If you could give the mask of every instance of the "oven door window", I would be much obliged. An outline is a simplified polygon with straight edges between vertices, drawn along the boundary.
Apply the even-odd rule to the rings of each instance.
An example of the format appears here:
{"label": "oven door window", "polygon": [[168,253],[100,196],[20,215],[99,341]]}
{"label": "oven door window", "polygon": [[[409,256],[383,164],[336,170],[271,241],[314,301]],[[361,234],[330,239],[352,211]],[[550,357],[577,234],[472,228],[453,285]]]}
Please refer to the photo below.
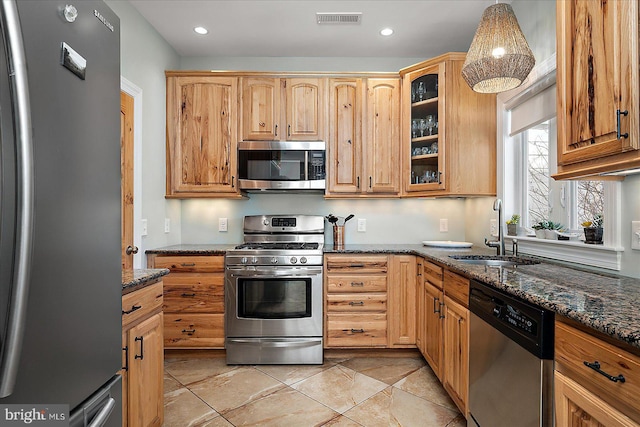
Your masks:
{"label": "oven door window", "polygon": [[311,317],[311,278],[280,278],[276,279],[238,279],[238,317],[243,318],[268,319],[283,319]]}
{"label": "oven door window", "polygon": [[240,179],[277,181],[299,181],[305,179],[305,150],[239,150],[239,173]]}

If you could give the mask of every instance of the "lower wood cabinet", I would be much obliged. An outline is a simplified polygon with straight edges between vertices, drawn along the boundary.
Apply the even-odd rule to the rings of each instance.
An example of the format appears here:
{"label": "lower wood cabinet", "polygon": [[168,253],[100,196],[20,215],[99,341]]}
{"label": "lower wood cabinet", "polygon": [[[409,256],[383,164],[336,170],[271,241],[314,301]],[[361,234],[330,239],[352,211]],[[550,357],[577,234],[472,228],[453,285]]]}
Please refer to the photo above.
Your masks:
{"label": "lower wood cabinet", "polygon": [[469,313],[468,309],[445,295],[444,300],[444,334],[443,357],[443,386],[463,414],[467,417],[468,376],[469,368],[468,341],[468,323]]}
{"label": "lower wood cabinet", "polygon": [[389,309],[389,347],[394,348],[413,348],[416,344],[416,315],[417,303],[416,284],[417,266],[416,257],[413,255],[394,255],[389,257],[391,261],[389,285],[388,291],[390,304]]}
{"label": "lower wood cabinet", "polygon": [[163,313],[161,312],[163,283],[161,281],[123,296],[122,308],[123,314],[123,333],[122,337],[123,351],[123,367],[121,371],[123,379],[123,426],[136,427],[161,426],[164,418],[163,383],[164,360],[163,355]]}
{"label": "lower wood cabinet", "polygon": [[224,348],[224,255],[171,255],[149,254],[147,263],[150,268],[167,268],[172,272],[164,278],[164,342],[165,348],[181,348],[220,349]]}
{"label": "lower wood cabinet", "polygon": [[424,306],[424,317],[422,321],[423,329],[423,348],[422,353],[425,358],[438,378],[442,381],[443,369],[443,356],[444,302],[443,290],[439,289],[429,281],[425,281],[422,298]]}
{"label": "lower wood cabinet", "polygon": [[600,339],[595,331],[591,333],[557,319],[555,331],[555,394],[556,426],[560,427],[579,426],[640,426],[640,419],[640,357],[608,342],[607,337]]}

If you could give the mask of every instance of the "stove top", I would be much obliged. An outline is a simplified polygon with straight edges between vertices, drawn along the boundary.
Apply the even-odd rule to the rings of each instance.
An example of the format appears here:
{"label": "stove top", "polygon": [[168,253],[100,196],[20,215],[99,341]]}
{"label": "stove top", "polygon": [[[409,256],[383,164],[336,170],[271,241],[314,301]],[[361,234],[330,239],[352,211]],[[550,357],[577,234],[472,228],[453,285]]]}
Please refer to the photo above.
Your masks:
{"label": "stove top", "polygon": [[319,243],[315,242],[251,242],[249,243],[244,243],[235,247],[235,249],[263,250],[317,250],[319,247]]}

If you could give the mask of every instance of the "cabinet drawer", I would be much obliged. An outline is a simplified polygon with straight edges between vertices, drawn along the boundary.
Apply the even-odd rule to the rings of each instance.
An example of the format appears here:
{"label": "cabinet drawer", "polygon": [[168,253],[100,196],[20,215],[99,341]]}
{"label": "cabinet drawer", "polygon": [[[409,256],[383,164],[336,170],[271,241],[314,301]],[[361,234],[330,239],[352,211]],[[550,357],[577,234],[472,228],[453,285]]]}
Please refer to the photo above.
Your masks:
{"label": "cabinet drawer", "polygon": [[127,329],[126,327],[135,323],[142,319],[147,317],[152,313],[161,309],[163,302],[163,281],[159,282],[128,294],[122,296],[122,323],[123,329]]}
{"label": "cabinet drawer", "polygon": [[224,314],[188,314],[184,315],[167,313],[164,317],[164,341],[165,347],[177,347],[224,348]]}
{"label": "cabinet drawer", "polygon": [[326,256],[326,272],[341,272],[364,273],[386,273],[388,270],[388,256],[364,256]]}
{"label": "cabinet drawer", "polygon": [[339,276],[335,276],[327,275],[327,293],[363,292],[387,292],[387,276],[381,276],[359,275]]}
{"label": "cabinet drawer", "polygon": [[[640,394],[640,357],[634,355],[564,323],[556,322],[555,335],[555,351],[556,369],[575,379],[585,387],[618,409],[626,413],[638,422],[640,421],[640,403],[637,398]],[[614,377],[624,375],[625,382],[614,382],[600,373],[585,365],[585,362],[593,364],[597,361],[600,366],[600,370]]]}
{"label": "cabinet drawer", "polygon": [[437,265],[422,259],[424,280],[428,281],[440,289],[442,289],[443,285],[443,268]]}
{"label": "cabinet drawer", "polygon": [[349,312],[353,313],[362,312],[386,312],[387,304],[387,294],[363,294],[331,294],[327,295],[327,312]]}
{"label": "cabinet drawer", "polygon": [[327,347],[385,347],[387,344],[387,321],[386,314],[327,314],[327,336],[326,343]]}
{"label": "cabinet drawer", "polygon": [[470,280],[466,278],[446,270],[444,272],[444,294],[450,297],[460,303],[465,307],[468,307],[469,291]]}
{"label": "cabinet drawer", "polygon": [[218,314],[224,313],[224,276],[216,274],[182,273],[176,273],[166,277],[164,283],[164,301],[163,310],[166,312],[177,313],[184,312]]}
{"label": "cabinet drawer", "polygon": [[157,256],[154,261],[154,268],[166,268],[171,270],[171,272],[189,272],[224,273],[224,256],[220,255],[215,255],[213,256]]}

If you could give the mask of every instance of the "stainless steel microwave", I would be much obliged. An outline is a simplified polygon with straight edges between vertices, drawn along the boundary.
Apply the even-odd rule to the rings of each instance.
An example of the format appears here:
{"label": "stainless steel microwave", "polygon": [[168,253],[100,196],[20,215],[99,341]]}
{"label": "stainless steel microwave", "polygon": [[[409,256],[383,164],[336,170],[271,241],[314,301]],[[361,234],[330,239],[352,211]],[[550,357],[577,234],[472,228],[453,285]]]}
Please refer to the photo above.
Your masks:
{"label": "stainless steel microwave", "polygon": [[238,180],[240,189],[247,191],[274,191],[294,190],[305,191],[312,190],[323,191],[326,186],[326,145],[324,141],[243,141],[238,143]]}

